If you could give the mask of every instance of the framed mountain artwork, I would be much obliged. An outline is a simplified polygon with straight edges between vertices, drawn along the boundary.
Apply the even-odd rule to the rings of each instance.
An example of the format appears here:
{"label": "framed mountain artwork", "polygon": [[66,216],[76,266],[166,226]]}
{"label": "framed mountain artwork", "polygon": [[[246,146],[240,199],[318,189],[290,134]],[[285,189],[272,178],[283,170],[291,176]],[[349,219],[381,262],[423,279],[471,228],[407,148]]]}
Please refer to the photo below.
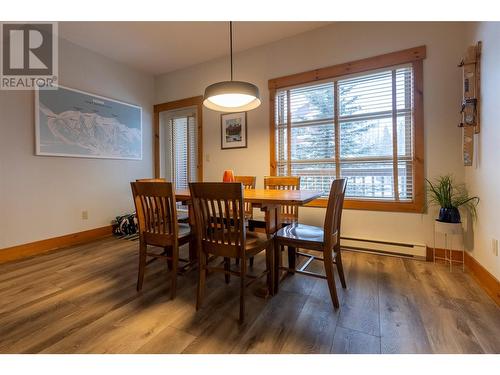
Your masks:
{"label": "framed mountain artwork", "polygon": [[35,91],[35,113],[36,155],[93,158],[142,160],[142,108],[138,106],[74,89],[60,86],[56,89],[46,90],[40,89]]}

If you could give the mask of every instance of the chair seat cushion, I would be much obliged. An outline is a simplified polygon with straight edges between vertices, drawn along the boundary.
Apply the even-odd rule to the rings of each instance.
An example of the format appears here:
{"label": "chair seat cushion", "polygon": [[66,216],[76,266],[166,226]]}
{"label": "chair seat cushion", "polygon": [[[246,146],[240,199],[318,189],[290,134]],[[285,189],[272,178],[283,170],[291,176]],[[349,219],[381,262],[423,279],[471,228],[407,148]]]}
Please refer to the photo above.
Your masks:
{"label": "chair seat cushion", "polygon": [[294,223],[289,225],[278,230],[276,236],[278,240],[284,240],[300,242],[309,243],[319,244],[323,244],[324,238],[324,232],[323,228],[315,226],[306,225],[304,224]]}

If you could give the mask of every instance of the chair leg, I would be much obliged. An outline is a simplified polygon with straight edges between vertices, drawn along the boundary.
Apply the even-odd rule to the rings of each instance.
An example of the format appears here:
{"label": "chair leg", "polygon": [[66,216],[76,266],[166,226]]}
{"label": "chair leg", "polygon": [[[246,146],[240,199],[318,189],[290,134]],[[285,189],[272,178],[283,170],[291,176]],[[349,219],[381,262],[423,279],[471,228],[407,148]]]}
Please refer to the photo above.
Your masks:
{"label": "chair leg", "polygon": [[242,257],[241,261],[240,270],[240,308],[239,319],[239,323],[242,324],[244,323],[245,311],[245,295],[246,273],[246,259]]}
{"label": "chair leg", "polygon": [[266,263],[267,279],[267,283],[269,294],[270,296],[274,295],[274,245],[272,242],[267,249],[266,247],[265,253],[266,251]]}
{"label": "chair leg", "polygon": [[230,280],[230,273],[229,275],[230,267],[230,258],[226,257],[224,259],[225,280],[226,284],[229,284]]}
{"label": "chair leg", "polygon": [[203,251],[200,252],[199,263],[199,268],[198,266],[199,271],[198,288],[197,294],[196,311],[200,308],[203,301],[205,285],[206,275],[206,270],[207,260],[206,262],[207,256]]}
{"label": "chair leg", "polygon": [[146,257],[147,245],[140,241],[139,250],[139,268],[138,272],[137,291],[141,291],[143,283],[145,271],[146,263]]}
{"label": "chair leg", "polygon": [[189,260],[192,261],[196,260],[197,258],[197,241],[195,236],[193,235],[192,235],[190,240],[189,241]]}
{"label": "chair leg", "polygon": [[249,263],[250,267],[253,267],[254,265],[254,257],[250,257],[250,262]]}
{"label": "chair leg", "polygon": [[339,308],[339,302],[337,294],[333,271],[333,262],[331,249],[326,251],[324,251],[324,265],[329,289],[333,305],[335,309]]}
{"label": "chair leg", "polygon": [[[172,247],[165,247],[164,249],[164,253],[169,257],[173,257],[173,251]],[[167,257],[167,269],[172,271],[173,263],[172,259],[168,259]]]}
{"label": "chair leg", "polygon": [[280,272],[282,253],[281,255],[282,247],[276,239],[274,241],[274,270],[273,274],[274,278],[273,284],[274,288],[274,294],[278,293],[279,286]]}
{"label": "chair leg", "polygon": [[346,283],[345,278],[342,261],[340,247],[339,245],[337,249],[336,247],[336,258],[335,260],[337,267],[338,272],[342,287],[345,289],[346,287]]}
{"label": "chair leg", "polygon": [[173,256],[171,267],[171,300],[175,299],[176,295],[176,285],[178,268],[179,260],[178,262],[179,254],[179,248],[179,246],[172,247],[172,258]]}
{"label": "chair leg", "polygon": [[293,271],[289,271],[289,273],[293,274],[296,272],[294,272],[296,268],[296,248],[288,246],[288,268],[289,268]]}

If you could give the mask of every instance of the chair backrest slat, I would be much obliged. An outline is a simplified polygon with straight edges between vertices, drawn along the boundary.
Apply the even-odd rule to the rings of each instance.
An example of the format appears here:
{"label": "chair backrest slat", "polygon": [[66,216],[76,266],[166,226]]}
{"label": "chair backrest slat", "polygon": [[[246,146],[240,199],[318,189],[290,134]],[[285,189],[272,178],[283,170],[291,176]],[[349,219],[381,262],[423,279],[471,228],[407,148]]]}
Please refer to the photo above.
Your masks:
{"label": "chair backrest slat", "polygon": [[244,222],[243,195],[243,191],[241,183],[210,183],[190,183],[191,196],[196,224],[196,231],[201,250],[212,254],[224,256],[240,257],[244,255],[245,231]]}
{"label": "chair backrest slat", "polygon": [[[264,189],[287,190],[300,190],[300,176],[268,176],[264,178]],[[298,220],[298,206],[294,205],[281,205],[281,213],[293,219]]]}
{"label": "chair backrest slat", "polygon": [[340,239],[336,239],[335,237],[340,235],[341,218],[346,187],[347,183],[347,179],[337,179],[332,182],[330,193],[329,195],[327,208],[324,225],[324,234],[325,248],[331,250],[337,244]]}

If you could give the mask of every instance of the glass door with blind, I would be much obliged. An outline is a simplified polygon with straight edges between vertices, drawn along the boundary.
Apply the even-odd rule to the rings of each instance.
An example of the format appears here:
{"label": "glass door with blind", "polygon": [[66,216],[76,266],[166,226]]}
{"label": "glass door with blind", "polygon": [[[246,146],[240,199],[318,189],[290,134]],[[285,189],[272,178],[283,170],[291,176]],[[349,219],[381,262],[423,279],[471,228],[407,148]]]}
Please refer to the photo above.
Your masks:
{"label": "glass door with blind", "polygon": [[161,112],[160,117],[160,152],[162,156],[160,160],[160,165],[161,175],[169,181],[172,181],[177,189],[187,189],[189,182],[193,182],[198,181],[199,172],[199,152],[198,129],[195,108],[187,108],[185,109]]}

